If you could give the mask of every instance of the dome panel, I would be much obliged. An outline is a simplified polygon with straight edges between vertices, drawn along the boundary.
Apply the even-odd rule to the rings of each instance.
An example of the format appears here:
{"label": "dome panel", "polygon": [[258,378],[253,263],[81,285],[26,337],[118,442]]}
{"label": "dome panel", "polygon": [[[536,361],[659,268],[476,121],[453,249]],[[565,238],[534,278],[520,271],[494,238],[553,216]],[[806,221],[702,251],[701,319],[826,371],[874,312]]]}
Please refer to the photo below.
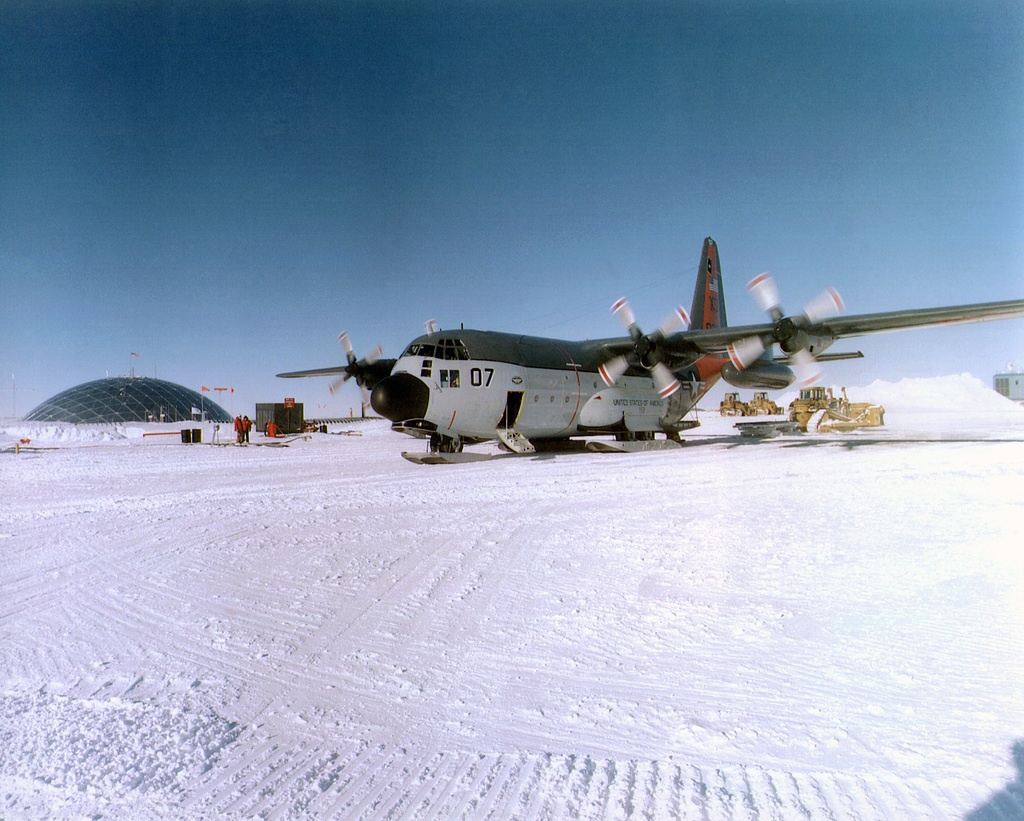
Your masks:
{"label": "dome panel", "polygon": [[[199,420],[201,414],[209,421],[230,422],[232,417],[219,405],[200,393],[171,382],[147,377],[112,377],[81,384],[62,392],[43,402],[24,417],[25,421],[88,423],[148,422],[154,421],[175,422]],[[199,409],[200,413],[193,413],[193,409]]]}

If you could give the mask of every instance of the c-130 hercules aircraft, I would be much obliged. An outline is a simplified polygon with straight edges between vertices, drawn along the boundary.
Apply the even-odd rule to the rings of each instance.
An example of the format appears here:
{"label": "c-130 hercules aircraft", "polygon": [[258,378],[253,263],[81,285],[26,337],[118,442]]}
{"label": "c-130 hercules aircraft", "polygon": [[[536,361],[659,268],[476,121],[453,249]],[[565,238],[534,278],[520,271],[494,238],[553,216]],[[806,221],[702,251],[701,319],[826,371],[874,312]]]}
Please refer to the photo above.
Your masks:
{"label": "c-130 hercules aircraft", "polygon": [[805,386],[819,378],[818,362],[863,356],[859,353],[824,353],[837,339],[910,328],[1024,317],[1024,300],[840,317],[843,305],[837,291],[830,289],[811,301],[800,315],[786,315],[780,306],[777,288],[767,272],[753,279],[747,287],[772,320],[764,324],[728,327],[718,247],[710,236],[705,240],[690,314],[680,307],[653,333],[643,334],[625,298],[611,307],[627,329],[630,337],[569,341],[481,330],[437,330],[428,322],[427,333],[413,340],[398,359],[379,359],[379,352],[357,360],[346,334],[341,335],[348,362],[341,366],[277,374],[281,377],[339,376],[335,385],[353,377],[376,412],[391,420],[393,430],[428,440],[428,454],[404,454],[415,462],[448,462],[488,457],[462,452],[464,446],[497,440],[504,449],[519,453],[570,448],[570,438],[602,436],[603,440],[588,443],[591,450],[631,451],[678,447],[680,433],[699,424],[685,418],[720,377],[737,387],[777,391],[797,382]]}

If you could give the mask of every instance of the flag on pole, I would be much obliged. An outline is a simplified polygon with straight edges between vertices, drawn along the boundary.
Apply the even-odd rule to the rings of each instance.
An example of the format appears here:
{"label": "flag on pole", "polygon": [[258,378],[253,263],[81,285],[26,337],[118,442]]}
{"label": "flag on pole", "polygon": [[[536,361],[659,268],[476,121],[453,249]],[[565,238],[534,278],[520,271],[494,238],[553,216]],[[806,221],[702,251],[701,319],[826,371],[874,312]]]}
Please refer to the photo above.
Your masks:
{"label": "flag on pole", "polygon": [[210,390],[209,388],[205,386],[201,386],[201,391],[204,392],[210,392]]}

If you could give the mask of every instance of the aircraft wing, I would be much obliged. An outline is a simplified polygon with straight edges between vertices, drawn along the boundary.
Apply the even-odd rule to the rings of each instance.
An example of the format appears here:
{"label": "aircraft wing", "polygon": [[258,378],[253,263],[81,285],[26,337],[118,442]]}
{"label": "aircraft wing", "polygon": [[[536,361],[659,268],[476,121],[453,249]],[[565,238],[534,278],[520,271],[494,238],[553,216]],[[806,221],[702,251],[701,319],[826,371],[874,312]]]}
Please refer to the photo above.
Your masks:
{"label": "aircraft wing", "polygon": [[919,309],[833,318],[820,323],[825,333],[838,338],[865,335],[896,330],[941,325],[954,325],[1024,317],[1024,299],[941,308]]}
{"label": "aircraft wing", "polygon": [[276,374],[277,377],[282,378],[314,377],[321,376],[339,376],[347,374],[347,365],[341,365],[339,366],[308,370],[289,372]]}
{"label": "aircraft wing", "polygon": [[382,379],[389,375],[397,359],[377,359],[371,362],[364,360],[344,365],[275,374],[281,378],[318,377],[326,376],[343,377],[335,383],[335,387],[343,381],[351,377],[365,390],[370,391]]}
{"label": "aircraft wing", "polygon": [[[949,307],[918,309],[835,317],[816,323],[800,324],[800,329],[813,336],[835,339],[873,334],[898,330],[934,326],[954,325],[1024,317],[1024,299]],[[665,339],[662,347],[670,357],[684,358],[695,353],[727,356],[728,344],[750,337],[759,337],[767,343],[777,342],[778,325],[771,323],[679,332]]]}

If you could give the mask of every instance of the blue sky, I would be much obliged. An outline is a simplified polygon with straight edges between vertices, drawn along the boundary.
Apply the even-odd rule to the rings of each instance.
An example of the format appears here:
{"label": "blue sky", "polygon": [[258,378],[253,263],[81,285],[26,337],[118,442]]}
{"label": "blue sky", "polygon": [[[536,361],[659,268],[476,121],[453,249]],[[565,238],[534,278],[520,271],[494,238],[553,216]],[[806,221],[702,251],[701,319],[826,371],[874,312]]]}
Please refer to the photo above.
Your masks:
{"label": "blue sky", "polygon": [[[16,377],[18,415],[73,384],[129,370],[185,384],[235,387],[231,410],[293,395],[315,414],[344,413],[359,401],[354,386],[331,398],[324,380],[277,380],[275,372],[341,363],[337,334],[347,328],[359,352],[379,343],[395,357],[426,321],[571,338],[612,336],[620,331],[607,306],[629,295],[643,327],[653,329],[677,302],[689,306],[703,237],[713,235],[721,251],[731,325],[763,320],[743,288],[752,275],[771,269],[792,312],[829,284],[841,291],[851,313],[1024,297],[1024,7],[1015,2],[638,2],[409,2],[7,2],[0,20],[0,278],[5,314],[0,326],[0,414],[11,413],[10,379]],[[834,350],[862,349],[867,360],[829,365],[825,381],[849,384],[969,371],[987,381],[1011,359],[1024,363],[1024,320],[840,341]]]}

